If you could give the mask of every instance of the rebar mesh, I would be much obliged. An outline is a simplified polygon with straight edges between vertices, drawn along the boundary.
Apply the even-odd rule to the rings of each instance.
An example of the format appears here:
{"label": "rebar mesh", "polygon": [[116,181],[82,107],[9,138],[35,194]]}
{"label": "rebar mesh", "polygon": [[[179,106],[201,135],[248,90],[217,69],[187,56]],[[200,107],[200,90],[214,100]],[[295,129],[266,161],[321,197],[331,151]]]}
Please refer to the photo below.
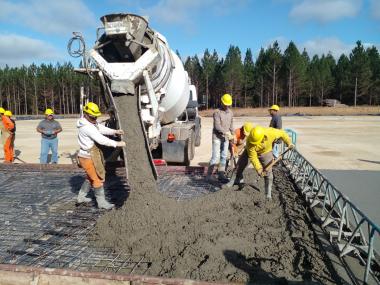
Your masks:
{"label": "rebar mesh", "polygon": [[[0,165],[0,193],[1,197],[0,204],[0,263],[14,264],[52,268],[65,268],[82,271],[111,272],[123,274],[146,274],[151,266],[150,261],[145,260],[144,256],[134,256],[121,252],[115,252],[109,248],[96,248],[92,239],[92,233],[97,219],[103,212],[96,208],[95,202],[89,205],[75,205],[75,198],[84,179],[84,174],[80,169],[70,166],[12,165]],[[197,197],[218,191],[218,187],[204,181],[204,168],[170,167],[159,167],[158,190],[166,195],[179,201]],[[129,191],[125,177],[125,168],[113,168],[108,170],[105,188],[107,192],[107,198],[120,207],[128,197]]]}
{"label": "rebar mesh", "polygon": [[[134,256],[124,253],[116,253],[108,248],[95,248],[91,239],[93,229],[97,219],[103,213],[92,205],[75,205],[75,199],[78,191],[84,180],[84,175],[76,170],[47,169],[49,170],[24,167],[23,171],[2,167],[0,181],[0,193],[1,197],[0,206],[0,263],[14,264],[52,268],[65,268],[82,271],[111,272],[126,274],[146,274],[151,264],[141,256]],[[125,180],[122,176],[107,179],[111,182],[106,185],[109,194],[107,198],[121,206],[128,195],[128,190]]]}

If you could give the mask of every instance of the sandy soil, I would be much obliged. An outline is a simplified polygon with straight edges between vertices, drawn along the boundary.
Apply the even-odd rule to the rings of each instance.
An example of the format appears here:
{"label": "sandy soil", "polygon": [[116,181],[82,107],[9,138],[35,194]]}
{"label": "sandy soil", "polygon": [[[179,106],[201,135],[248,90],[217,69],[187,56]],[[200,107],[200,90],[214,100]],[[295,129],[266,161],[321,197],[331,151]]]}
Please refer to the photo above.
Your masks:
{"label": "sandy soil", "polygon": [[[290,107],[281,107],[280,112],[283,116],[289,115],[312,116],[342,116],[365,115],[380,115],[380,106],[361,106],[359,107]],[[233,112],[235,117],[248,116],[268,116],[268,108],[233,108]],[[211,117],[214,111],[212,108],[208,110],[202,110],[200,113],[201,116],[207,117]]]}
{"label": "sandy soil", "polygon": [[[268,201],[264,198],[263,181],[253,186],[246,186],[240,192],[229,189],[223,189],[215,193],[182,202],[178,202],[150,189],[140,188],[139,191],[133,190],[122,208],[107,213],[99,219],[96,228],[97,245],[110,247],[135,255],[144,255],[152,264],[148,274],[157,276],[187,278],[211,281],[219,281],[252,282],[276,284],[288,281],[314,281],[324,284],[335,284],[324,257],[316,242],[308,221],[302,200],[293,189],[293,185],[281,170],[275,169],[274,197],[272,201]],[[246,170],[247,184],[254,184],[257,177],[251,168]]]}

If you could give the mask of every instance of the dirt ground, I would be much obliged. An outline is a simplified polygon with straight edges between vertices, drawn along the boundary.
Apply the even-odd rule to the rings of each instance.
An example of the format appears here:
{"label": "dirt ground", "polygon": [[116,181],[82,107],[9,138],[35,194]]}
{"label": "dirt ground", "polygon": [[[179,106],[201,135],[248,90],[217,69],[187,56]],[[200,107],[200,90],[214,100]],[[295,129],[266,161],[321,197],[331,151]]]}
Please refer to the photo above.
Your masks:
{"label": "dirt ground", "polygon": [[[349,107],[345,106],[345,107],[286,107],[281,107],[281,114],[284,116],[290,115],[309,116],[343,116],[366,115],[380,115],[380,106],[369,106]],[[268,108],[233,108],[234,116],[240,117],[245,116],[268,116]],[[212,108],[208,110],[203,110],[200,112],[201,116],[207,117],[211,117],[214,111]]]}
{"label": "dirt ground", "polygon": [[265,200],[262,181],[255,183],[257,177],[251,168],[246,170],[245,177],[247,184],[240,192],[229,189],[222,189],[215,193],[185,201],[179,202],[150,189],[132,190],[128,199],[122,208],[107,213],[98,220],[96,230],[98,245],[105,246],[134,255],[145,255],[146,259],[152,262],[149,275],[212,281],[257,282],[257,284],[280,284],[287,281],[313,281],[324,284],[335,284],[329,265],[314,239],[313,233],[309,226],[303,202],[294,190],[292,184],[280,169],[275,169],[273,201]]}

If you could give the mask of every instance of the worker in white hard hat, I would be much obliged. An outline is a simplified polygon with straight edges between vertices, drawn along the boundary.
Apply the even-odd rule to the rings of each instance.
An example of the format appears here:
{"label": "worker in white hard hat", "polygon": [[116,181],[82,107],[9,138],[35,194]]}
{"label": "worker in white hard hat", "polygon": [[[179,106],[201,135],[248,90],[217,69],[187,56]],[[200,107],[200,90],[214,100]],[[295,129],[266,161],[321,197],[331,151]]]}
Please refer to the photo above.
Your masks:
{"label": "worker in white hard hat", "polygon": [[[271,117],[271,121],[270,122],[269,127],[277,129],[282,129],[282,119],[280,115],[279,116],[280,107],[277,105],[272,105],[268,110]],[[279,142],[275,141],[273,144],[273,154],[276,159],[279,155]]]}
{"label": "worker in white hard hat", "polygon": [[228,182],[225,172],[227,157],[228,153],[229,141],[234,140],[233,114],[230,108],[232,104],[232,98],[230,94],[224,94],[221,98],[221,107],[213,113],[213,119],[212,144],[212,156],[209,165],[207,173],[207,180],[213,182],[213,172],[218,165],[218,178],[220,182],[224,183]]}
{"label": "worker in white hard hat", "polygon": [[41,133],[41,140],[40,163],[43,164],[48,164],[48,155],[50,148],[52,153],[51,162],[54,164],[58,163],[58,133],[62,132],[62,128],[59,122],[55,120],[54,115],[54,111],[50,108],[45,109],[45,119],[40,122],[37,127],[37,132]]}
{"label": "worker in white hard hat", "polygon": [[78,156],[79,165],[85,170],[87,177],[80,190],[77,199],[77,203],[84,203],[89,202],[92,200],[86,197],[92,186],[94,191],[98,207],[107,210],[111,209],[115,206],[105,199],[105,194],[103,185],[105,180],[105,168],[103,154],[99,147],[99,145],[109,146],[114,148],[119,147],[125,147],[125,142],[112,140],[106,137],[105,135],[122,135],[124,134],[122,130],[116,130],[108,128],[101,124],[97,123],[97,119],[101,114],[98,105],[92,102],[88,102],[84,107],[84,117],[78,120],[77,124],[78,132],[78,141],[80,148]]}
{"label": "worker in white hard hat", "polygon": [[294,147],[289,137],[285,131],[272,128],[264,128],[260,126],[257,126],[252,129],[247,139],[245,150],[239,158],[237,165],[236,178],[233,184],[240,184],[243,177],[243,172],[250,160],[254,168],[260,176],[264,176],[266,197],[270,200],[272,198],[271,191],[272,191],[273,177],[272,169],[265,171],[264,167],[273,161],[272,145],[275,140],[282,139],[286,145],[290,148]]}

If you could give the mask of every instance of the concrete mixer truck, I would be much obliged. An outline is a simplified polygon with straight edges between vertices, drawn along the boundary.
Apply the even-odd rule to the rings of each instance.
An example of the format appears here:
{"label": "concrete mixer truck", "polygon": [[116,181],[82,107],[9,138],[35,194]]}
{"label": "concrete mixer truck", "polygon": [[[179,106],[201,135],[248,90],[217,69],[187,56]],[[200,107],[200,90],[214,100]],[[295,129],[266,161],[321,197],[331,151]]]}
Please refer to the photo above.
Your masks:
{"label": "concrete mixer truck", "polygon": [[126,124],[132,120],[135,102],[130,103],[131,97],[136,98],[137,113],[142,126],[142,131],[153,169],[152,157],[159,157],[169,162],[188,164],[194,155],[194,148],[200,144],[201,134],[201,120],[198,114],[197,92],[179,58],[169,47],[165,37],[150,28],[146,19],[137,15],[129,14],[112,14],[101,17],[103,27],[98,29],[96,44],[91,50],[87,51],[82,37],[75,33],[72,41],[79,38],[80,42],[78,50],[72,52],[70,43],[69,53],[73,55],[82,55],[84,68],[76,69],[80,72],[87,73],[92,77],[96,77],[100,80],[106,104],[115,107],[120,128],[127,128]]}

